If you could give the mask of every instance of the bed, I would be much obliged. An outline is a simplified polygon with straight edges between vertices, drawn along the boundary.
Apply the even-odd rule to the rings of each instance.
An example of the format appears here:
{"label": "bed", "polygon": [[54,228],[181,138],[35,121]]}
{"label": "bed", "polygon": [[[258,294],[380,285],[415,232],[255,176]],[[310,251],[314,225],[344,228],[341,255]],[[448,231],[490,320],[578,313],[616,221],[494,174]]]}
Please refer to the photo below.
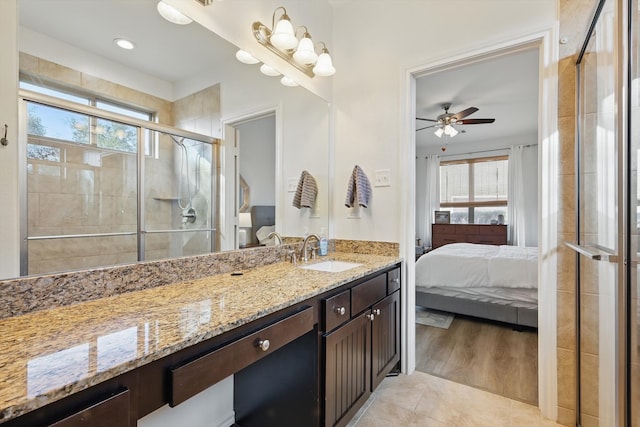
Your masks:
{"label": "bed", "polygon": [[537,248],[526,248],[503,245],[498,246],[467,243],[453,243],[435,249],[421,256],[416,262],[416,305],[421,307],[509,323],[520,326],[537,327],[538,312],[537,307],[538,282],[537,267]]}

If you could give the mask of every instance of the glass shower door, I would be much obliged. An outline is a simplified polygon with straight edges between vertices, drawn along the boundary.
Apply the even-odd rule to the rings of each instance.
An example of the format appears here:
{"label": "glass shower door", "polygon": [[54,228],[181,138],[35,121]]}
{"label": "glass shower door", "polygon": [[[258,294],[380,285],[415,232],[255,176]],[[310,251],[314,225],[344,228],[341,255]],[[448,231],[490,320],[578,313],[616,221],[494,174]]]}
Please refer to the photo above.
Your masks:
{"label": "glass shower door", "polygon": [[569,246],[577,251],[576,288],[576,407],[577,426],[615,427],[624,425],[624,415],[619,404],[625,400],[624,383],[624,327],[620,315],[623,311],[624,257],[620,256],[625,249],[623,209],[625,204],[624,163],[623,100],[624,74],[618,62],[620,51],[619,7],[623,3],[617,0],[604,0],[599,3],[599,8],[577,64],[578,86],[578,142],[576,148],[577,201],[576,243]]}

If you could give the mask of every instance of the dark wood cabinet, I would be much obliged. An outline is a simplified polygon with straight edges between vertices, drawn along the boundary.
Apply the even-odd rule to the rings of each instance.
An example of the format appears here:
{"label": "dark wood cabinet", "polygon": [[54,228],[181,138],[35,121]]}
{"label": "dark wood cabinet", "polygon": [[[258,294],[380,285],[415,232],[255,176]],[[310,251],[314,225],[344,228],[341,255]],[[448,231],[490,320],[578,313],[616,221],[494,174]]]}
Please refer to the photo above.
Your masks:
{"label": "dark wood cabinet", "polygon": [[507,225],[471,224],[432,224],[432,249],[452,243],[470,243],[494,245],[507,245]]}
{"label": "dark wood cabinet", "polygon": [[400,357],[400,263],[290,306],[141,366],[3,423],[8,427],[135,427],[139,419],[165,405],[177,406],[229,375],[234,374],[234,408],[237,424],[246,427],[266,427],[287,425],[326,426],[343,426],[347,424],[390,370],[396,366]]}
{"label": "dark wood cabinet", "polygon": [[396,291],[372,307],[372,314],[375,316],[371,322],[372,326],[372,389],[375,389],[385,377],[390,370],[398,363],[400,356],[400,303],[399,292]]}
{"label": "dark wood cabinet", "polygon": [[[354,285],[351,289],[351,312],[353,316],[347,323],[326,334],[324,339],[325,373],[325,427],[340,427],[345,426],[388,373],[398,363],[400,355],[400,269],[396,268]],[[344,303],[344,291],[340,298]]]}
{"label": "dark wood cabinet", "polygon": [[349,421],[371,394],[371,327],[370,312],[365,312],[354,318],[344,325],[325,337],[325,426],[343,426]]}

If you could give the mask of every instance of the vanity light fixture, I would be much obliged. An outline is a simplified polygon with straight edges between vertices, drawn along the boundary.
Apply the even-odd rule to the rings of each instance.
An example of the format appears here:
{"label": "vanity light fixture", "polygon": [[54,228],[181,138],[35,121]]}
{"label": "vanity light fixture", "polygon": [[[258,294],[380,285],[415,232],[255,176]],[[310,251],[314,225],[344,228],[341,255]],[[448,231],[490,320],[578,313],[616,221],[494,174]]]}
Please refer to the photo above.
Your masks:
{"label": "vanity light fixture", "polygon": [[172,23],[180,25],[185,25],[189,24],[194,21],[179,11],[174,7],[168,4],[161,0],[157,5],[157,11],[163,18]]}
{"label": "vanity light fixture", "polygon": [[[316,51],[312,39],[306,26],[300,26],[294,31],[289,17],[284,7],[280,6],[273,11],[272,24],[273,31],[259,21],[253,22],[252,29],[254,36],[258,42],[287,62],[310,77],[319,76],[331,76],[336,72],[325,43],[321,42],[323,46],[319,56]],[[301,39],[297,39],[298,30],[303,30]],[[283,12],[276,23],[276,16],[279,11]]]}
{"label": "vanity light fixture", "polygon": [[134,43],[126,39],[122,38],[117,38],[112,41],[117,45],[117,46],[123,49],[129,50],[134,49],[135,45]]}

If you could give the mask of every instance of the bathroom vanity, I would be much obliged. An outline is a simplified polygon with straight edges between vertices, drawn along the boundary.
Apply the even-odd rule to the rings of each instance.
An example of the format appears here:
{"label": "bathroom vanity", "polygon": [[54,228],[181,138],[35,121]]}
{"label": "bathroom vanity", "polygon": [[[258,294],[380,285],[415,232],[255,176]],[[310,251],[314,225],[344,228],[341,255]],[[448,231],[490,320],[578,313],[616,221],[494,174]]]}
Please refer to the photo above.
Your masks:
{"label": "bathroom vanity", "polygon": [[344,426],[387,373],[398,364],[400,343],[400,258],[387,256],[337,253],[332,257],[358,265],[341,272],[313,271],[282,262],[245,271],[240,275],[223,274],[119,295],[0,320],[0,328],[5,336],[0,338],[0,383],[0,423],[9,427],[32,426],[136,426],[139,419],[167,405],[177,407],[220,381],[233,375],[235,421],[239,426]]}

